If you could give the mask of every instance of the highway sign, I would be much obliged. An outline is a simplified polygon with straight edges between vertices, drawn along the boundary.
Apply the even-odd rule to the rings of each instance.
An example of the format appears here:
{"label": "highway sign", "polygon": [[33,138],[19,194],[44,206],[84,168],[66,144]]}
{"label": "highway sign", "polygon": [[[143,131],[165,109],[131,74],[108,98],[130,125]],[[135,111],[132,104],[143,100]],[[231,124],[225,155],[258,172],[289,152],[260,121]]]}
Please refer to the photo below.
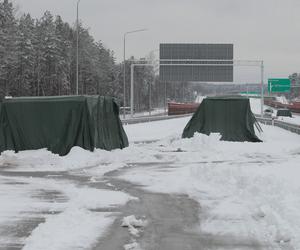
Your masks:
{"label": "highway sign", "polygon": [[178,44],[160,44],[160,80],[172,82],[181,81],[210,82],[233,82],[233,44]]}
{"label": "highway sign", "polygon": [[273,79],[268,79],[268,92],[271,93],[289,93],[291,88],[291,86],[290,79],[276,78],[271,78]]}

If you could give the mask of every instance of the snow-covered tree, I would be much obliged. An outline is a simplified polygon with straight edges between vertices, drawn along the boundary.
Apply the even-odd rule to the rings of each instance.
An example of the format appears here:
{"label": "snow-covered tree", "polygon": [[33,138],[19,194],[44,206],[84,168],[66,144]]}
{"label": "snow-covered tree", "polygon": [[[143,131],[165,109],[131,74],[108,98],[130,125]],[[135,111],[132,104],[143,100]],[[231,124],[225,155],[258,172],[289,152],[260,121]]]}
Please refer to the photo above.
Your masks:
{"label": "snow-covered tree", "polygon": [[17,74],[15,78],[17,82],[17,88],[15,91],[15,95],[22,96],[30,95],[34,84],[34,66],[35,62],[34,51],[34,44],[36,39],[35,34],[35,22],[28,13],[21,16],[18,24],[17,41],[16,45],[17,61]]}
{"label": "snow-covered tree", "polygon": [[0,64],[0,95],[4,96],[5,95],[10,95],[13,83],[14,75],[16,68],[17,56],[15,50],[17,34],[16,36],[17,22],[14,15],[14,8],[11,2],[4,0],[0,5],[0,59],[1,57]]}

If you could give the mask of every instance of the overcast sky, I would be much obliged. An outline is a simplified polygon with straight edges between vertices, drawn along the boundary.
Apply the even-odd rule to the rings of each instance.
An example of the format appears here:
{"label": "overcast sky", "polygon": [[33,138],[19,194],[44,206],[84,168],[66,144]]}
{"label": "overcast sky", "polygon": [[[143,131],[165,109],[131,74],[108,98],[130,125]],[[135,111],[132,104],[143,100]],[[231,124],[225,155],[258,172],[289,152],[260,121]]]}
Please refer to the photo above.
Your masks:
{"label": "overcast sky", "polygon": [[[80,0],[80,18],[84,25],[89,28],[96,40],[101,40],[106,47],[113,50],[118,61],[122,61],[123,51],[123,34],[127,31],[143,28],[150,29],[145,32],[129,35],[127,41],[127,55],[133,55],[137,57],[143,57],[151,51],[158,49],[161,42],[212,43],[234,43],[234,59],[263,59],[265,63],[265,77],[286,77],[293,72],[300,72],[300,0]],[[19,12],[28,12],[34,17],[41,17],[45,10],[49,10],[54,14],[60,14],[65,21],[74,24],[76,17],[76,0],[13,0],[19,7]],[[236,71],[245,72],[246,79],[239,78],[239,80],[250,81],[257,81],[259,74],[258,70],[253,71],[248,68],[240,68]],[[253,74],[253,79],[248,76]]]}

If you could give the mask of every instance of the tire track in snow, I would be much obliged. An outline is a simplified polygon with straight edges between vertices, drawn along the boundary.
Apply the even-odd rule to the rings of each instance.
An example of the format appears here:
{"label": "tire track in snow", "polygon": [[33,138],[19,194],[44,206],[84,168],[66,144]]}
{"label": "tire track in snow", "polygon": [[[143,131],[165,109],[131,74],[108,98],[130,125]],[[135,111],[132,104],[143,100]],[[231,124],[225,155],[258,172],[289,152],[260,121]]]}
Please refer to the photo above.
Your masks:
{"label": "tire track in snow", "polygon": [[[107,180],[115,187],[120,190],[140,199],[130,201],[122,208],[119,216],[115,221],[105,236],[100,238],[98,243],[92,250],[99,250],[103,249],[108,250],[124,250],[124,246],[132,242],[132,239],[127,230],[121,227],[123,217],[133,215],[146,218],[148,225],[144,228],[139,237],[135,239],[139,244],[143,250],[187,250],[210,249],[237,249],[242,250],[259,249],[268,249],[268,246],[263,246],[255,240],[249,239],[239,239],[229,236],[222,236],[205,234],[205,236],[195,230],[199,225],[199,214],[201,214],[201,208],[197,202],[191,199],[186,195],[176,194],[153,193],[143,190],[141,186],[124,181],[117,178],[122,172],[127,170],[126,166],[123,170],[119,170],[113,171],[105,175]],[[144,167],[136,165],[135,167]]]}

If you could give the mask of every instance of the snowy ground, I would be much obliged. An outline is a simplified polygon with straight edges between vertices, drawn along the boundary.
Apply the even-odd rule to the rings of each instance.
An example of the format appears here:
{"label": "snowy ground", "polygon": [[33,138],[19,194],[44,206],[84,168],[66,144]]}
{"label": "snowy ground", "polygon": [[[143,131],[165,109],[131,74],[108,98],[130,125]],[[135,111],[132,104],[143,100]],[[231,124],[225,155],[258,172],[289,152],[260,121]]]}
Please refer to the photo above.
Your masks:
{"label": "snowy ground", "polygon": [[[272,245],[270,249],[275,249],[277,244],[291,244],[296,249],[300,249],[300,217],[298,210],[300,203],[299,190],[300,192],[299,175],[300,145],[299,136],[275,127],[263,126],[264,133],[258,136],[265,141],[257,144],[249,143],[220,142],[218,135],[205,136],[200,134],[189,140],[179,138],[179,134],[170,136],[151,145],[143,146],[147,149],[153,150],[155,144],[157,149],[155,154],[158,159],[169,163],[166,169],[159,168],[135,169],[122,176],[127,180],[145,185],[148,190],[159,192],[165,192],[186,193],[201,204],[202,211],[205,215],[199,215],[205,218],[199,227],[199,233],[207,233],[217,235],[235,235],[236,237],[253,238]],[[146,128],[140,127],[139,131]]]}
{"label": "snowy ground", "polygon": [[[262,126],[264,132],[257,135],[263,139],[264,143],[243,143],[219,141],[219,135],[215,134],[209,136],[197,134],[193,139],[181,139],[181,133],[189,118],[177,119],[125,126],[131,145],[127,149],[110,152],[98,150],[92,153],[74,147],[68,156],[62,157],[52,154],[45,150],[28,151],[19,153],[5,152],[0,155],[0,249],[8,249],[13,246],[17,249],[33,250],[38,249],[91,249],[107,231],[118,214],[118,207],[134,197],[106,182],[103,174],[116,170],[123,169],[118,178],[142,185],[143,189],[153,192],[172,194],[186,194],[200,204],[199,216],[200,220],[198,227],[190,228],[197,235],[210,237],[217,242],[213,249],[250,249],[248,242],[258,242],[262,249],[300,249],[300,195],[299,169],[300,153],[300,137],[279,128],[268,126]],[[245,243],[244,247],[227,247],[222,244],[224,238]],[[138,249],[143,240],[142,236],[137,242],[129,242],[124,249]],[[155,223],[150,218],[148,224]]]}

